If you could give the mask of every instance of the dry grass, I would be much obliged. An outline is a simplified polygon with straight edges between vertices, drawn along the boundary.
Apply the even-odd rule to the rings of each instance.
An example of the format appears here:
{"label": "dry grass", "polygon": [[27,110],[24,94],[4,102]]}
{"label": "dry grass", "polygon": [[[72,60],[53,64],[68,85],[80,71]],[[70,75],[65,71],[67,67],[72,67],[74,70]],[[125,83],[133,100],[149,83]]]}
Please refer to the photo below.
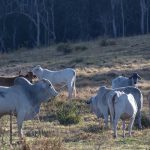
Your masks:
{"label": "dry grass", "polygon": [[[0,121],[0,149],[4,150],[7,149],[33,149],[46,150],[51,149],[84,150],[113,149],[117,150],[124,149],[150,149],[150,129],[145,129],[141,131],[134,129],[133,137],[122,138],[122,131],[119,125],[119,139],[113,139],[112,132],[110,129],[103,129],[103,120],[99,128],[97,119],[94,115],[90,113],[88,108],[85,104],[84,101],[94,95],[95,95],[99,87],[103,85],[111,86],[111,80],[118,75],[124,74],[128,76],[135,71],[141,75],[143,79],[140,81],[139,86],[143,93],[144,97],[144,106],[143,111],[148,114],[148,103],[146,98],[147,94],[150,89],[150,42],[150,35],[139,36],[120,39],[116,39],[114,45],[101,46],[102,39],[98,39],[94,41],[75,43],[69,43],[73,49],[71,53],[64,55],[61,53],[56,51],[57,45],[50,46],[50,47],[31,50],[21,49],[13,53],[0,55],[0,68],[1,70],[0,75],[7,75],[12,76],[17,74],[21,69],[23,73],[30,70],[34,65],[40,64],[44,67],[55,70],[67,67],[75,68],[77,72],[77,97],[74,101],[79,105],[81,116],[81,120],[79,124],[66,126],[60,125],[56,117],[57,108],[58,104],[66,102],[67,93],[63,91],[56,101],[47,104],[43,104],[39,115],[39,119],[24,122],[24,131],[26,137],[22,144],[18,144],[16,121],[15,117],[13,120],[13,140],[14,144],[10,147],[9,142],[9,120],[7,116],[2,118]],[[84,47],[84,50],[76,50]]]}

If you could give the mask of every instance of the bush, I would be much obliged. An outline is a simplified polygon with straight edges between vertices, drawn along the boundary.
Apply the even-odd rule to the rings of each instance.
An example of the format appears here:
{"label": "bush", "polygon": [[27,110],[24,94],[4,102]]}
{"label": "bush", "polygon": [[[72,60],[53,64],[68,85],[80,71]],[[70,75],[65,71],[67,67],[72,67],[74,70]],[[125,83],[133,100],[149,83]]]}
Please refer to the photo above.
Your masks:
{"label": "bush", "polygon": [[57,118],[60,123],[60,124],[67,125],[71,124],[75,124],[79,123],[80,119],[79,112],[79,110],[76,104],[72,102],[71,104],[71,102],[67,103],[69,102],[65,103],[60,106],[59,107],[57,113]]}
{"label": "bush", "polygon": [[64,54],[68,54],[72,52],[73,50],[73,49],[70,45],[69,43],[60,43],[57,47],[57,51],[60,52],[62,52]]}
{"label": "bush", "polygon": [[107,46],[108,44],[107,45],[107,40],[105,39],[103,39],[100,44],[100,46]]}
{"label": "bush", "polygon": [[[150,126],[150,121],[148,117],[145,112],[142,112],[141,123],[143,128],[149,128]],[[138,125],[136,121],[135,123],[134,121],[135,127],[138,127]]]}
{"label": "bush", "polygon": [[75,46],[75,50],[78,51],[84,51],[88,49],[86,46]]}
{"label": "bush", "polygon": [[100,44],[100,46],[105,46],[116,45],[116,42],[113,40],[111,40],[103,39]]}
{"label": "bush", "polygon": [[142,116],[141,122],[143,127],[145,128],[149,128],[150,126],[150,121],[147,115],[146,115],[143,111]]}
{"label": "bush", "polygon": [[72,60],[71,63],[81,63],[85,60],[82,58],[76,58]]}

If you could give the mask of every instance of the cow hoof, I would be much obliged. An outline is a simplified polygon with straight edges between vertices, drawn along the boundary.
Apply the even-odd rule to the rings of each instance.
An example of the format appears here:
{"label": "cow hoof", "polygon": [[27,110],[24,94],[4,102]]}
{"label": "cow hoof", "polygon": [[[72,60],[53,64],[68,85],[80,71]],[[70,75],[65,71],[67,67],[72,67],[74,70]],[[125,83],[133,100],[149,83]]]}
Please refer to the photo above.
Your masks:
{"label": "cow hoof", "polygon": [[138,129],[141,130],[143,129],[142,126],[139,126]]}

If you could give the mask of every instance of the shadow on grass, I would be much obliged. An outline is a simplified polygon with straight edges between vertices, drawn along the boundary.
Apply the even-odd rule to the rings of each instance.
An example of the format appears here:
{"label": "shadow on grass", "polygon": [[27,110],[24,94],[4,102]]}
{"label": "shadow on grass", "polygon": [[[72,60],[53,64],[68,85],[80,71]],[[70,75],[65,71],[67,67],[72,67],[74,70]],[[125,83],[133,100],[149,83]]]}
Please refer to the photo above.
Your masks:
{"label": "shadow on grass", "polygon": [[48,137],[52,135],[53,133],[55,136],[55,132],[57,131],[53,130],[47,130],[41,129],[39,130],[33,130],[26,133],[26,136],[29,137]]}
{"label": "shadow on grass", "polygon": [[100,127],[97,125],[90,125],[90,126],[82,128],[83,131],[87,133],[93,133],[97,134],[102,133],[106,130],[108,130],[103,128],[105,127]]}
{"label": "shadow on grass", "polygon": [[54,114],[49,115],[45,114],[46,115],[41,115],[37,117],[36,117],[32,120],[39,120],[41,122],[52,122],[57,120],[57,116]]}
{"label": "shadow on grass", "polygon": [[54,114],[50,115],[45,115],[39,116],[39,120],[42,122],[52,122],[56,120],[57,120],[57,116]]}

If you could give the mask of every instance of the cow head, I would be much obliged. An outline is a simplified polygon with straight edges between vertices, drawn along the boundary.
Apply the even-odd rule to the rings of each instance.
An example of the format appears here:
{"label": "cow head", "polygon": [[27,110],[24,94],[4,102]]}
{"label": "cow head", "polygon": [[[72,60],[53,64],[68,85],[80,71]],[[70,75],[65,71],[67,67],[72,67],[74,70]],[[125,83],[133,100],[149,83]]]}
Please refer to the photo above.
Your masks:
{"label": "cow head", "polygon": [[101,111],[97,105],[97,98],[99,97],[96,96],[91,97],[88,101],[87,99],[86,104],[88,104],[90,108],[91,113],[94,113],[98,118],[102,117],[102,115]]}
{"label": "cow head", "polygon": [[34,74],[30,71],[24,76],[29,79],[33,79],[36,78],[36,75],[32,75]]}
{"label": "cow head", "polygon": [[137,73],[133,73],[133,75],[128,78],[132,81],[132,85],[136,85],[139,79],[140,81],[141,79],[141,78]]}
{"label": "cow head", "polygon": [[37,85],[40,89],[40,93],[38,93],[37,92],[37,96],[39,94],[39,96],[42,100],[47,101],[51,100],[52,99],[58,95],[58,93],[53,86],[50,81],[46,79],[43,79],[41,80],[36,83]]}
{"label": "cow head", "polygon": [[31,72],[33,73],[33,75],[37,76],[39,78],[41,76],[43,69],[40,65],[37,65],[37,66],[33,68]]}

